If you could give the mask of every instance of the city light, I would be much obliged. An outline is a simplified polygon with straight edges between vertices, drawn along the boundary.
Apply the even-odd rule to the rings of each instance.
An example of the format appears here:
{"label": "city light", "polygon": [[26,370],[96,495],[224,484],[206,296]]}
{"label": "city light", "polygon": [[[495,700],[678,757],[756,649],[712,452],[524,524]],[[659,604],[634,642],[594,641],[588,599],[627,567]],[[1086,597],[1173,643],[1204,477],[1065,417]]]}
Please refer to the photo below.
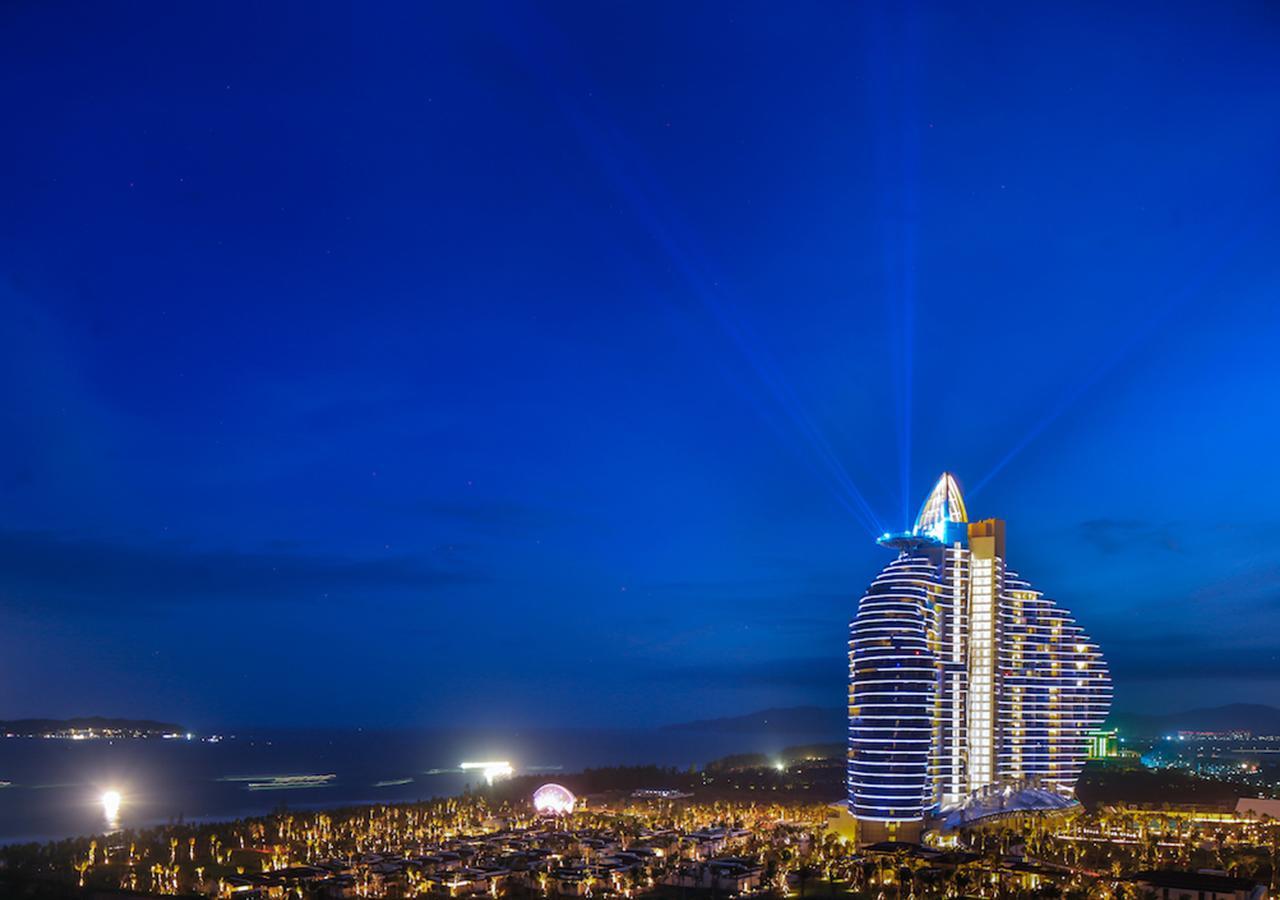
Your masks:
{"label": "city light", "polygon": [[464,771],[480,770],[488,784],[493,784],[495,780],[509,777],[514,774],[514,769],[508,761],[481,761],[477,762],[463,762],[459,767]]}

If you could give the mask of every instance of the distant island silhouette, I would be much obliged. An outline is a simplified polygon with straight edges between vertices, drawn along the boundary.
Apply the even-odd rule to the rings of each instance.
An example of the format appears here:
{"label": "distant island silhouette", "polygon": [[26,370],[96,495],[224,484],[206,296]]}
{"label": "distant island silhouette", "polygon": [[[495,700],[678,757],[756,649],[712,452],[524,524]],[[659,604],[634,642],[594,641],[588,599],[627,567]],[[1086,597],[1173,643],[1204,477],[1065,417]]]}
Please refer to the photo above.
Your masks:
{"label": "distant island silhouette", "polygon": [[169,734],[184,734],[187,730],[180,724],[152,720],[93,716],[63,719],[35,718],[12,720],[0,720],[0,735],[11,737],[31,737],[64,736],[74,733],[129,737],[159,736]]}

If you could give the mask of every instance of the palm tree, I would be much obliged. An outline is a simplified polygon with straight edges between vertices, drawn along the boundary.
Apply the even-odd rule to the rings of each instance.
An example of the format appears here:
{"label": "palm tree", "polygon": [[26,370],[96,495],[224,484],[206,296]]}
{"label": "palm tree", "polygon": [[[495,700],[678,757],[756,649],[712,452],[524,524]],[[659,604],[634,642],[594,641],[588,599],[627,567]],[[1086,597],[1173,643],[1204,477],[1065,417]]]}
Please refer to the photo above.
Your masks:
{"label": "palm tree", "polygon": [[808,862],[804,862],[796,868],[795,872],[798,882],[800,900],[803,900],[807,881],[816,873],[815,867]]}

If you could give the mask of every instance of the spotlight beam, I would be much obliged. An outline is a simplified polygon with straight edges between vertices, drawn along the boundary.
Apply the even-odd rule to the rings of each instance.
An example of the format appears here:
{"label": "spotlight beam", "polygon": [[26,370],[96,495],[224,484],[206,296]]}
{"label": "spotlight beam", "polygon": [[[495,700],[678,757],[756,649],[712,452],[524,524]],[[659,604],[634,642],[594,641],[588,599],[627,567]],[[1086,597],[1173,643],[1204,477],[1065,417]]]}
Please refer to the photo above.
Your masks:
{"label": "spotlight beam", "polygon": [[882,260],[892,334],[890,343],[893,372],[895,429],[902,523],[905,528],[911,523],[914,390],[914,354],[916,327],[920,146],[919,109],[920,44],[918,15],[910,4],[890,10],[874,2],[863,6],[869,40],[866,47],[868,100],[874,123],[874,154],[882,246]]}
{"label": "spotlight beam", "polygon": [[1149,317],[1130,331],[1118,348],[1084,378],[1073,381],[1071,387],[1057,401],[967,493],[972,497],[981,490],[1028,446],[1051,426],[1082,397],[1107,377],[1206,287],[1209,281],[1221,271],[1257,233],[1271,210],[1277,192],[1274,186],[1263,194],[1263,201],[1238,232],[1234,240],[1228,241],[1210,258],[1197,275],[1177,290]]}
{"label": "spotlight beam", "polygon": [[[838,487],[837,499],[873,536],[883,532],[879,518],[851,478],[819,426],[812,420],[804,406],[761,345],[748,331],[745,323],[733,315],[721,298],[723,291],[716,289],[714,282],[700,271],[685,248],[688,244],[677,239],[647,198],[657,192],[654,186],[647,193],[627,184],[619,173],[611,172],[602,164],[615,186],[627,199],[633,211],[671,260],[701,303],[802,438],[812,457],[808,462],[827,475]],[[593,143],[585,120],[577,118],[586,143]],[[597,162],[603,156],[597,152]]]}
{"label": "spotlight beam", "polygon": [[[592,122],[577,103],[547,77],[548,66],[533,57],[535,49],[556,48],[559,65],[571,58],[571,51],[545,22],[522,20],[523,32],[516,32],[514,22],[506,22],[508,40],[557,103],[593,162],[691,289],[692,294],[720,328],[803,442],[786,439],[812,470],[834,482],[836,501],[874,537],[885,532],[880,520],[839,459],[820,427],[814,422],[765,351],[723,301],[724,291],[718,278],[707,277],[704,266],[695,262],[696,239],[680,228],[671,202],[661,203],[666,215],[658,210],[663,194],[655,177],[651,175],[636,154],[628,152],[627,142],[611,128],[609,133]],[[538,41],[530,43],[527,35],[537,32]],[[589,78],[579,77],[574,80],[589,85]],[[759,412],[756,396],[748,398]],[[773,426],[774,417],[765,415],[766,422]]]}

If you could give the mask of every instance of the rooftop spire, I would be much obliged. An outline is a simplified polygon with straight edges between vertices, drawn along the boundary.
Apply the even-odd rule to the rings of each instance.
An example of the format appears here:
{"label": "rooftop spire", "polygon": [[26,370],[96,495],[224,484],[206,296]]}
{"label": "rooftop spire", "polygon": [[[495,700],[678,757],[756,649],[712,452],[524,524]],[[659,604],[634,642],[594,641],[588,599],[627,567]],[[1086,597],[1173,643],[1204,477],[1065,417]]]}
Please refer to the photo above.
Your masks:
{"label": "rooftop spire", "polygon": [[959,486],[954,476],[944,471],[921,508],[912,530],[915,535],[934,534],[940,531],[946,522],[964,523],[968,521],[967,512]]}
{"label": "rooftop spire", "polygon": [[928,546],[943,546],[966,541],[968,516],[958,482],[950,472],[944,472],[925,501],[911,530],[899,533],[886,533],[876,540],[878,544],[902,550],[911,550]]}

